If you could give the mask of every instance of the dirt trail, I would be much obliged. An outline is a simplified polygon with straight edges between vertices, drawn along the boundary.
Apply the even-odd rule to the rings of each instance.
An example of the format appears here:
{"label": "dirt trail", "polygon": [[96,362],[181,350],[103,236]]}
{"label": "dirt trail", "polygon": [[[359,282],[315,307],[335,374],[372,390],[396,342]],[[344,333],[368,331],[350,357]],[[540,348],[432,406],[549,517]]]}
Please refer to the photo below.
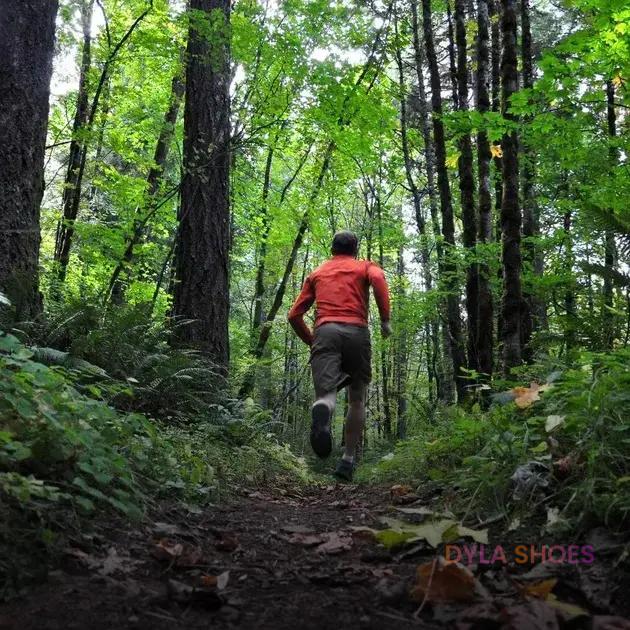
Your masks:
{"label": "dirt trail", "polygon": [[417,605],[408,596],[418,565],[435,557],[434,549],[422,544],[397,552],[388,552],[368,536],[358,534],[352,527],[376,526],[379,516],[392,511],[390,489],[332,485],[319,488],[249,492],[229,502],[193,514],[180,507],[164,507],[151,521],[140,527],[111,521],[73,541],[66,551],[61,568],[52,571],[47,584],[31,590],[25,598],[0,608],[0,628],[20,630],[102,629],[243,628],[278,630],[425,628],[575,628],[624,629],[630,625],[619,618],[611,625],[602,617],[571,619],[537,598],[524,598],[509,576],[509,566],[478,574],[481,599],[471,603],[426,605],[416,619]]}

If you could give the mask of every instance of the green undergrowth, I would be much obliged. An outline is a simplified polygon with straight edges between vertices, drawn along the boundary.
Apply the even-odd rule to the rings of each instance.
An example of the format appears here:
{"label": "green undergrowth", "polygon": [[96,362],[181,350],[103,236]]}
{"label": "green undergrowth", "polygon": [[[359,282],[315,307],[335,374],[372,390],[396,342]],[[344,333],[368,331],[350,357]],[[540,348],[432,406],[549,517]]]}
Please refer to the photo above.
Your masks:
{"label": "green undergrowth", "polygon": [[[364,482],[406,482],[419,488],[428,481],[455,489],[462,511],[473,509],[484,515],[500,513],[510,520],[551,515],[548,526],[561,531],[578,531],[600,524],[618,530],[627,528],[630,516],[630,351],[625,349],[609,353],[583,353],[573,365],[555,372],[551,386],[527,402],[531,387],[509,390],[495,396],[489,410],[483,411],[475,404],[471,410],[454,407],[443,407],[429,421],[416,423],[413,436],[384,451],[368,453],[356,476]],[[538,479],[519,484],[512,476],[519,470],[525,475],[533,469]],[[520,408],[513,399],[520,392],[526,396]]]}
{"label": "green undergrowth", "polygon": [[133,384],[114,380],[94,385],[94,369],[81,364],[49,366],[36,360],[38,351],[27,347],[14,336],[0,333],[0,597],[12,596],[24,582],[41,577],[49,553],[60,548],[66,538],[86,520],[110,511],[131,519],[139,519],[161,498],[175,498],[198,504],[219,498],[235,484],[255,485],[285,476],[298,483],[310,480],[305,465],[286,447],[260,431],[242,407],[235,403],[216,404],[206,418],[187,423],[154,419],[144,414],[118,409],[111,404],[112,390],[118,395],[124,388],[126,397],[134,397]]}

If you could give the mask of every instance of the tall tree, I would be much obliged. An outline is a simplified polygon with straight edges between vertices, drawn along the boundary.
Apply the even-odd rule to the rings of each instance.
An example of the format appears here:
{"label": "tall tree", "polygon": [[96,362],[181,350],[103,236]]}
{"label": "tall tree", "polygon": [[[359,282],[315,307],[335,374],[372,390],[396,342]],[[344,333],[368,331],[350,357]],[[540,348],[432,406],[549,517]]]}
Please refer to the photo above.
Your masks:
{"label": "tall tree", "polygon": [[[443,250],[440,240],[439,200],[435,182],[435,154],[425,85],[424,68],[424,55],[420,32],[417,0],[410,0],[412,15],[412,20],[411,24],[414,56],[414,65],[416,74],[418,91],[418,111],[422,136],[429,209],[433,234],[436,239],[436,247],[439,269],[443,259]],[[427,361],[434,367],[428,371],[435,375],[437,397],[446,402],[451,402],[454,398],[454,382],[446,373],[452,371],[447,332],[444,327],[440,329],[439,319],[437,318],[431,321],[431,358]],[[429,269],[425,279],[427,292],[433,287],[433,279]],[[445,351],[444,356],[440,356],[440,330],[442,335],[443,344]],[[424,222],[417,227],[421,233],[424,228]]]}
{"label": "tall tree", "polygon": [[453,208],[446,164],[446,148],[444,126],[442,119],[442,107],[441,82],[433,36],[431,4],[431,0],[422,0],[424,40],[430,75],[432,108],[433,112],[433,130],[438,186],[442,219],[442,234],[446,246],[443,267],[447,292],[447,318],[450,349],[458,398],[463,399],[466,382],[461,368],[465,366],[465,355],[462,345],[461,325],[459,309],[459,294],[456,276],[456,264],[453,257],[455,245],[455,234]]}
{"label": "tall tree", "polygon": [[[493,298],[489,280],[489,269],[487,264],[480,264],[478,279],[478,313],[475,333],[478,371],[490,377],[493,372]],[[478,197],[479,203],[478,242],[483,245],[493,241],[491,183],[490,174],[491,154],[487,132],[482,126],[477,134]],[[486,114],[490,109],[490,75],[489,68],[490,58],[489,9],[487,0],[478,0],[477,21],[478,25],[477,46],[477,72],[476,77],[477,109],[482,114]]]}
{"label": "tall tree", "polygon": [[[535,172],[535,154],[530,143],[526,137],[521,143],[522,167],[523,231],[525,239],[523,257],[529,268],[535,275],[542,275],[542,257],[532,240],[540,234],[539,219],[539,212],[534,188]],[[532,360],[532,351],[530,343],[535,327],[542,325],[545,319],[544,314],[545,310],[541,300],[537,299],[530,287],[524,294],[521,323],[521,332],[524,357],[528,362]],[[534,80],[534,73],[529,0],[521,0],[521,47],[523,87],[530,90],[533,86]]]}
{"label": "tall tree", "polygon": [[[614,231],[608,228],[605,233],[604,254],[604,265],[605,269],[603,291],[603,307],[602,318],[604,325],[604,347],[609,350],[613,348],[614,338],[614,319],[612,310],[614,294],[613,289],[613,273],[615,269],[616,249]],[[613,81],[607,81],[606,86],[607,120],[607,130],[609,138],[609,151],[610,171],[613,172],[617,161],[617,150],[614,143],[617,132],[617,128],[614,95],[615,91]]]}
{"label": "tall tree", "polygon": [[178,235],[173,315],[190,322],[178,328],[179,339],[204,351],[223,369],[227,368],[229,353],[228,335],[230,210],[229,204],[230,134],[230,81],[229,50],[230,0],[190,0],[190,20],[186,75],[186,96],[184,118],[184,173],[181,189],[181,211]]}
{"label": "tall tree", "polygon": [[[460,154],[458,160],[459,183],[463,226],[463,244],[471,255],[476,243],[477,233],[477,220],[474,190],[475,186],[473,171],[473,153],[470,135],[466,131],[459,139]],[[465,113],[468,109],[468,75],[465,0],[455,0],[455,23],[457,54],[457,82],[458,110]],[[466,279],[465,298],[468,323],[467,342],[468,368],[478,371],[479,367],[477,351],[478,284],[478,265],[471,260],[466,267]]]}
{"label": "tall tree", "polygon": [[0,201],[0,291],[6,292],[12,300],[18,319],[29,318],[38,314],[42,307],[39,285],[40,205],[43,192],[44,153],[46,141],[51,73],[54,48],[57,1],[24,0],[19,2],[0,0],[0,57],[2,64],[0,75]]}
{"label": "tall tree", "polygon": [[510,126],[503,136],[502,141],[503,155],[502,160],[503,190],[501,210],[503,285],[502,318],[503,368],[504,374],[509,375],[512,368],[521,364],[521,316],[522,300],[521,277],[521,213],[519,201],[519,183],[518,138],[515,126],[517,118],[511,110],[511,97],[518,89],[517,50],[517,7],[516,0],[502,0],[501,32],[502,38],[501,80],[502,114]]}
{"label": "tall tree", "polygon": [[64,281],[69,257],[71,238],[68,226],[64,221],[77,216],[80,199],[78,192],[85,167],[86,153],[84,149],[86,140],[84,136],[89,117],[89,78],[92,60],[92,40],[91,29],[94,0],[82,0],[80,7],[82,32],[83,36],[79,77],[79,82],[66,173],[62,197],[62,217],[57,226],[55,253],[55,258],[59,263],[59,280]]}
{"label": "tall tree", "polygon": [[[407,93],[405,83],[404,68],[400,40],[394,51],[397,65],[400,95],[400,125],[401,145],[408,188],[412,198],[416,223],[420,239],[420,259],[425,287],[428,292],[433,288],[433,280],[430,263],[430,253],[427,226],[422,205],[423,194],[416,181],[415,166],[411,154],[408,131]],[[429,399],[433,398],[433,382],[437,380],[435,366],[439,348],[439,327],[438,320],[427,318],[424,324],[424,328],[427,351],[426,365],[429,384]],[[399,270],[404,270],[404,262],[399,257]],[[398,37],[398,24],[396,19],[395,24]],[[435,190],[431,193],[435,198]],[[439,382],[435,388],[439,390]],[[424,84],[422,90],[424,98]],[[426,113],[426,102],[424,108]]]}

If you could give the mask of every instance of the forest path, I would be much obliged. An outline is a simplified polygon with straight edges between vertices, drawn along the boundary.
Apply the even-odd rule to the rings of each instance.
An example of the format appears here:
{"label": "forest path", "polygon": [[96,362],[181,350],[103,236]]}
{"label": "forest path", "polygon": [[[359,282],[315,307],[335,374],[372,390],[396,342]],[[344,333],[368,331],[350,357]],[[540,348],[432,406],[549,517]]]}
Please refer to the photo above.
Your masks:
{"label": "forest path", "polygon": [[102,629],[243,628],[271,630],[429,628],[591,628],[622,630],[630,625],[617,617],[613,625],[604,625],[604,617],[572,618],[538,598],[525,598],[506,567],[475,570],[477,587],[482,596],[477,602],[425,605],[419,620],[413,616],[418,607],[408,596],[418,565],[433,559],[435,551],[425,543],[391,553],[351,528],[365,526],[380,527],[378,517],[401,515],[391,503],[397,499],[388,488],[332,484],[299,489],[276,488],[264,491],[246,491],[224,504],[188,511],[180,505],[165,506],[140,526],[112,520],[86,532],[66,549],[61,567],[51,572],[47,584],[32,589],[25,598],[0,608],[0,628],[20,630]]}

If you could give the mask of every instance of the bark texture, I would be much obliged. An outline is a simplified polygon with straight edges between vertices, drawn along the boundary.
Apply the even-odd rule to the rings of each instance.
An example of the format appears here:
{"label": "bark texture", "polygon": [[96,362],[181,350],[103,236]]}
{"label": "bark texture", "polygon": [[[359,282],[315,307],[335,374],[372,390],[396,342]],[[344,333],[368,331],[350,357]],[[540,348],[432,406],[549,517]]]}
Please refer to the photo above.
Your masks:
{"label": "bark texture", "polygon": [[[439,213],[439,202],[435,180],[435,156],[425,84],[424,71],[424,56],[419,24],[417,0],[410,0],[412,12],[412,21],[414,60],[418,89],[418,111],[422,135],[429,208],[433,233],[436,239],[436,248],[439,270],[443,257],[443,250],[440,240],[441,231]],[[441,357],[440,336],[447,338],[443,329],[440,333],[439,318],[431,322],[430,349],[431,358],[428,364],[433,367],[429,372],[435,375],[437,398],[449,404],[455,397],[451,360],[448,351]],[[427,277],[427,291],[433,287],[433,280],[430,273]],[[448,344],[444,343],[444,347],[448,348]]]}
{"label": "bark texture", "polygon": [[227,369],[229,354],[228,332],[230,215],[229,200],[230,136],[230,95],[229,38],[230,0],[190,0],[191,19],[187,52],[186,95],[184,118],[184,175],[181,187],[181,211],[177,245],[176,277],[173,314],[177,317],[191,322],[178,328],[178,339],[207,353],[222,369]]}
{"label": "bark texture", "polygon": [[11,299],[18,320],[30,318],[41,312],[42,302],[38,286],[38,272],[40,237],[40,205],[43,193],[43,175],[52,64],[57,6],[57,0],[38,1],[34,0],[0,0],[0,139],[0,290]]}
{"label": "bark texture", "polygon": [[[458,161],[459,182],[463,229],[463,244],[470,254],[476,245],[477,231],[477,212],[475,202],[475,185],[473,171],[473,155],[470,135],[466,132],[459,140],[460,155]],[[466,282],[465,299],[468,325],[467,332],[467,345],[468,369],[479,371],[479,366],[477,350],[478,288],[478,265],[474,263],[469,263],[466,270]],[[457,87],[459,110],[463,112],[468,111],[468,75],[465,0],[455,0],[455,25],[457,52]]]}
{"label": "bark texture", "polygon": [[442,234],[446,248],[443,265],[443,271],[446,278],[447,300],[447,316],[450,353],[453,365],[454,376],[458,397],[461,401],[465,393],[465,382],[461,368],[465,366],[465,355],[461,340],[461,324],[459,312],[459,300],[456,276],[456,266],[452,258],[451,251],[455,245],[454,219],[450,187],[446,165],[446,151],[444,129],[442,118],[441,82],[433,36],[432,23],[431,0],[422,0],[424,38],[431,83],[431,98],[433,114],[433,130],[438,188],[442,219]]}
{"label": "bark texture", "polygon": [[[614,303],[614,294],[612,276],[615,268],[616,258],[616,248],[614,231],[607,229],[605,235],[605,271],[603,291],[604,303],[602,316],[604,327],[604,348],[612,350],[614,343],[614,319],[612,310]],[[618,157],[616,148],[613,143],[617,133],[616,115],[614,98],[615,92],[612,81],[608,81],[606,85],[607,117],[607,129],[611,144],[609,149],[610,171],[615,167]]]}
{"label": "bark texture", "polygon": [[[503,286],[502,323],[503,363],[504,375],[509,375],[512,368],[521,364],[521,316],[522,300],[521,277],[521,212],[519,202],[518,136],[515,130],[511,130],[504,134],[502,142],[503,150],[503,190],[501,212]],[[503,43],[501,65],[502,115],[510,122],[516,122],[516,117],[510,112],[510,99],[518,88],[517,51],[517,7],[516,0],[502,0],[501,30]]]}
{"label": "bark texture", "polygon": [[81,18],[83,38],[78,91],[69,154],[62,199],[62,217],[57,226],[55,250],[55,259],[58,264],[58,275],[61,282],[65,280],[74,230],[74,221],[78,214],[81,196],[80,192],[82,179],[86,160],[86,142],[84,137],[89,118],[89,87],[88,80],[91,64],[91,26],[94,0],[85,0],[81,6]]}
{"label": "bark texture", "polygon": [[[542,276],[543,262],[541,253],[532,241],[540,233],[539,220],[539,213],[534,186],[536,172],[535,165],[536,156],[525,138],[521,141],[522,169],[523,229],[525,240],[523,256],[529,271],[535,275]],[[530,282],[524,293],[523,308],[521,322],[521,333],[524,359],[529,362],[534,358],[530,344],[532,335],[536,328],[543,326],[546,320],[546,313],[544,305],[540,299],[535,296]],[[529,0],[521,0],[521,42],[523,87],[527,89],[533,87],[534,75]]]}
{"label": "bark texture", "polygon": [[[488,265],[480,263],[478,281],[478,312],[476,332],[477,370],[490,378],[493,372],[493,304]],[[478,243],[485,244],[492,242],[492,204],[490,171],[491,155],[487,133],[482,128],[477,135],[478,196],[479,200]],[[487,0],[478,0],[477,20],[478,24],[477,55],[477,74],[476,79],[477,91],[477,110],[483,114],[490,111],[490,30],[489,9]]]}

